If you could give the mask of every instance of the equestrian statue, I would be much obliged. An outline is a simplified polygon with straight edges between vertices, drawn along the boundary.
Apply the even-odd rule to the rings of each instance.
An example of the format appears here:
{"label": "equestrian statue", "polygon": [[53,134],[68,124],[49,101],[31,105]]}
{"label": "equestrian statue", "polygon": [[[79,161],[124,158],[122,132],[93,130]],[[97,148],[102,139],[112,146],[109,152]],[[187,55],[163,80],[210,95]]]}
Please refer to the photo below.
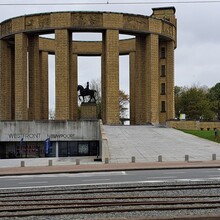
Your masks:
{"label": "equestrian statue", "polygon": [[80,96],[81,97],[83,98],[83,102],[85,102],[85,98],[86,96],[90,96],[89,101],[87,102],[92,102],[93,99],[93,102],[96,102],[96,100],[95,96],[96,90],[89,89],[89,82],[87,82],[87,85],[85,89],[82,85],[78,85],[77,90],[78,91],[80,91],[80,94],[78,95],[80,102],[81,100]]}

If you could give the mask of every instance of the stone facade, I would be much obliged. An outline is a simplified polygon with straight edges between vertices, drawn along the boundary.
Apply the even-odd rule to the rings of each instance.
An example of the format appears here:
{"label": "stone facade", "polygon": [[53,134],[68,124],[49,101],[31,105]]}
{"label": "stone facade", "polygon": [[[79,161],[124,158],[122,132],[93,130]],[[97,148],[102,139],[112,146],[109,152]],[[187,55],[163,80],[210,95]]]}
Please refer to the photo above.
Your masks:
{"label": "stone facade", "polygon": [[[35,120],[48,119],[48,54],[55,54],[56,78],[56,120],[78,120],[77,83],[77,57],[81,55],[102,56],[102,71],[101,75],[102,91],[102,119],[104,124],[119,124],[119,54],[128,54],[130,58],[130,112],[131,124],[162,123],[174,117],[174,50],[176,46],[176,28],[175,7],[155,8],[151,16],[104,12],[57,12],[22,16],[6,20],[0,24],[0,120]],[[102,32],[102,42],[73,42],[72,35],[76,31],[97,32]],[[126,34],[135,36],[131,39],[125,40],[119,40],[119,34]],[[55,39],[48,39],[40,37],[41,34],[55,33]]]}

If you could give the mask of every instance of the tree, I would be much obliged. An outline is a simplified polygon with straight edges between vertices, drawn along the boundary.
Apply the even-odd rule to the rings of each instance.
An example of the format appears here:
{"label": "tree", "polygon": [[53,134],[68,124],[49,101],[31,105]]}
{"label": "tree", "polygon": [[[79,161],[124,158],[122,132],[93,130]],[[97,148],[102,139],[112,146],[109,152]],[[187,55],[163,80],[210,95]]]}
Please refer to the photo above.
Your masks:
{"label": "tree", "polygon": [[120,118],[127,118],[128,105],[129,101],[129,97],[124,91],[120,90],[119,91],[119,104]]}
{"label": "tree", "polygon": [[179,118],[180,113],[182,112],[181,101],[181,96],[184,91],[184,88],[182,87],[176,86],[174,87],[175,103],[175,117],[178,118]]}
{"label": "tree", "polygon": [[96,90],[95,96],[96,100],[98,103],[101,102],[101,82],[100,78],[96,78],[98,79],[94,79],[90,81],[89,86],[90,84],[90,89]]}
{"label": "tree", "polygon": [[98,114],[98,118],[100,119],[101,117],[101,81],[99,77],[98,79],[94,80],[96,79],[91,80],[90,85],[90,89],[92,89],[96,91],[95,94],[96,101]]}
{"label": "tree", "polygon": [[189,119],[199,119],[210,120],[214,118],[214,113],[212,110],[212,104],[209,98],[208,97],[208,90],[206,87],[202,87],[196,86],[195,85],[190,88],[185,87],[183,88],[176,88],[175,96],[177,99],[176,105],[178,113],[182,113],[186,114],[186,118]]}
{"label": "tree", "polygon": [[50,109],[49,112],[49,120],[55,120],[55,110],[54,109]]}
{"label": "tree", "polygon": [[217,83],[214,87],[210,88],[209,93],[209,95],[208,95],[212,103],[212,109],[215,113],[216,119],[220,120],[220,83]]}

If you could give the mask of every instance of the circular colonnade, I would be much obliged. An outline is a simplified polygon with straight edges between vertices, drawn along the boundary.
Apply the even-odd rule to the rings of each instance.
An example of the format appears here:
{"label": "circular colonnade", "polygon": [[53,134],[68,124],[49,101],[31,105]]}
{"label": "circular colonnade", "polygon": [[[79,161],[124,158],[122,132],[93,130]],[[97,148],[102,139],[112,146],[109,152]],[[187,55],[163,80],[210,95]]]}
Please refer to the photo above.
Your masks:
{"label": "circular colonnade", "polygon": [[[119,124],[119,54],[129,54],[130,102],[130,124],[162,123],[174,117],[174,50],[176,46],[176,27],[175,8],[169,7],[167,8],[154,8],[151,16],[104,12],[57,12],[27,15],[6,20],[0,24],[0,120],[48,120],[48,54],[55,54],[56,120],[78,120],[77,67],[77,57],[81,55],[92,56],[101,56],[101,78],[102,100],[102,119],[104,124]],[[94,42],[72,41],[73,32],[97,32],[102,33],[102,42]],[[119,34],[134,35],[133,39],[119,40]],[[55,33],[55,39],[47,39],[41,35]]]}

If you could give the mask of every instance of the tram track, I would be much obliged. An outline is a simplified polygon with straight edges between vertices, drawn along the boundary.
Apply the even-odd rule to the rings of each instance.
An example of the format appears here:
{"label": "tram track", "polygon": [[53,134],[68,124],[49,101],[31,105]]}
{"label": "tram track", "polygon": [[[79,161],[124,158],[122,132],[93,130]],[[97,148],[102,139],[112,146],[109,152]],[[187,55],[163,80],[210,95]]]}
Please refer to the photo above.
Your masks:
{"label": "tram track", "polygon": [[19,216],[23,219],[30,219],[37,216],[37,219],[43,219],[44,216],[50,216],[50,219],[59,219],[60,216],[65,216],[65,219],[111,219],[128,216],[127,219],[139,219],[145,215],[145,219],[156,217],[166,217],[171,215],[180,217],[185,216],[189,219],[193,216],[197,216],[204,217],[205,214],[210,217],[213,213],[220,218],[220,185],[218,182],[192,183],[188,182],[183,184],[169,183],[168,185],[164,183],[162,184],[124,184],[123,186],[107,185],[100,187],[98,186],[93,189],[94,186],[55,188],[47,188],[39,190],[30,190],[25,192],[24,190],[5,190],[0,193],[0,219],[12,219]]}
{"label": "tram track", "polygon": [[30,197],[37,194],[37,193],[40,194],[44,193],[44,195],[54,195],[75,194],[92,194],[99,193],[102,189],[102,193],[106,193],[129,192],[153,191],[162,191],[167,190],[165,191],[182,190],[197,190],[206,188],[207,189],[211,189],[220,188],[220,183],[210,183],[212,184],[206,183],[190,184],[188,183],[187,185],[179,184],[174,184],[171,186],[159,186],[161,185],[155,186],[129,186],[123,187],[117,186],[100,187],[96,187],[96,189],[87,188],[83,188],[79,190],[73,191],[69,191],[65,189],[58,190],[56,189],[52,189],[48,191],[43,190],[39,190],[33,194],[33,190],[24,192],[20,191],[9,194],[6,192],[0,192],[0,202],[2,197],[14,197],[16,194],[16,197],[22,197],[27,196],[25,197]]}

